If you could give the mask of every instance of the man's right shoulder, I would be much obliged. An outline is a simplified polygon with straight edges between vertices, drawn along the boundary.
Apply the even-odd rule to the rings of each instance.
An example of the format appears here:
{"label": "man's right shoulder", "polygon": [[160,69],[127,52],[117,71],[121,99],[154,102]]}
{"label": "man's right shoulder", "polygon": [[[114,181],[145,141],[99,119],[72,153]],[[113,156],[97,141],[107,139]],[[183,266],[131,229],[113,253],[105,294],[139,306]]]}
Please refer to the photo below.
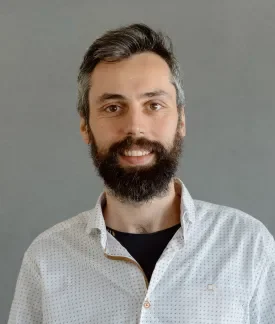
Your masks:
{"label": "man's right shoulder", "polygon": [[85,231],[86,229],[89,217],[92,217],[93,209],[91,209],[80,213],[72,217],[62,221],[54,225],[42,232],[36,237],[34,239],[25,253],[33,255],[38,253],[39,254],[44,250],[59,241],[59,242],[65,239],[72,238],[76,235],[77,236],[87,235]]}

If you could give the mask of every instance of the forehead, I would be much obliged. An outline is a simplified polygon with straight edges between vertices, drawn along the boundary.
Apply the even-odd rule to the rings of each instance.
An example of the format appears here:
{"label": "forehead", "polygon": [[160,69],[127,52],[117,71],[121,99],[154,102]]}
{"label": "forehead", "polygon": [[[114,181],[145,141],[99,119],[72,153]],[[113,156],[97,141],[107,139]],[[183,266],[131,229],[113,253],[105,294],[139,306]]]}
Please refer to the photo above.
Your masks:
{"label": "forehead", "polygon": [[171,80],[171,72],[168,65],[159,55],[149,52],[147,53],[135,54],[129,58],[116,62],[100,62],[95,68],[90,79],[91,88],[89,96],[90,100],[97,99],[95,98],[105,92],[115,92],[130,96],[134,96],[135,94],[153,90],[156,88],[169,92],[172,96],[176,97],[176,92]]}

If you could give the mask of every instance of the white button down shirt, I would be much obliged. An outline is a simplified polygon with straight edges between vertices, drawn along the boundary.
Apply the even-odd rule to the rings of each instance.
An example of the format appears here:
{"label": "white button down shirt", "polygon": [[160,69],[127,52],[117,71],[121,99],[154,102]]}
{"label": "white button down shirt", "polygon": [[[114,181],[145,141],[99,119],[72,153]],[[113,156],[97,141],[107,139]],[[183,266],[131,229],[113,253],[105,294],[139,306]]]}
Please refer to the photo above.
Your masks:
{"label": "white button down shirt", "polygon": [[101,204],[105,196],[101,194],[94,209],[79,214],[52,227],[38,236],[25,252],[17,282],[8,324],[78,324],[82,323],[105,324],[109,323],[120,324],[184,323],[189,324],[275,324],[275,243],[273,237],[262,222],[239,210],[198,200],[193,200],[183,183],[176,179],[181,186],[181,226],[170,241],[156,264],[149,286],[143,271],[128,252],[106,229]]}

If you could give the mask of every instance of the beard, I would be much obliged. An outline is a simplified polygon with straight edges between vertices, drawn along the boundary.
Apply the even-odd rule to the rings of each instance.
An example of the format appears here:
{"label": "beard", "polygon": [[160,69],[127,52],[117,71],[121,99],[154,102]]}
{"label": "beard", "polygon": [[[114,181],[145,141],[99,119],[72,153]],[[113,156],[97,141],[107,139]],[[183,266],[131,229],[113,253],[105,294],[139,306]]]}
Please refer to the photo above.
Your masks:
{"label": "beard", "polygon": [[[119,142],[112,144],[108,150],[100,150],[90,128],[90,155],[93,161],[96,170],[99,176],[103,179],[104,183],[111,195],[115,197],[123,203],[138,205],[138,204],[148,202],[155,198],[164,196],[168,193],[169,185],[177,170],[183,146],[183,139],[179,132],[179,123],[171,146],[168,150],[160,143],[156,141],[150,141],[145,138],[134,138],[130,136]],[[122,166],[119,161],[119,157],[125,150],[130,149],[132,145],[137,145],[140,150],[151,151],[154,155],[154,162],[147,165]]]}

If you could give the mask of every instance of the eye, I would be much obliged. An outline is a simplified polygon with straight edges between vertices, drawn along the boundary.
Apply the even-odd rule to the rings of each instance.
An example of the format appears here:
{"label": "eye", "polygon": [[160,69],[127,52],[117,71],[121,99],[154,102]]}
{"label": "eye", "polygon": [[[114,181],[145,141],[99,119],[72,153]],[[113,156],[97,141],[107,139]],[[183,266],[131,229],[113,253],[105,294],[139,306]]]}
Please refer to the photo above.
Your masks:
{"label": "eye", "polygon": [[111,113],[115,113],[119,111],[118,110],[121,108],[117,105],[110,105],[103,110]]}
{"label": "eye", "polygon": [[150,109],[154,111],[157,111],[161,109],[162,107],[162,105],[156,102],[152,102],[154,103],[150,103]]}

